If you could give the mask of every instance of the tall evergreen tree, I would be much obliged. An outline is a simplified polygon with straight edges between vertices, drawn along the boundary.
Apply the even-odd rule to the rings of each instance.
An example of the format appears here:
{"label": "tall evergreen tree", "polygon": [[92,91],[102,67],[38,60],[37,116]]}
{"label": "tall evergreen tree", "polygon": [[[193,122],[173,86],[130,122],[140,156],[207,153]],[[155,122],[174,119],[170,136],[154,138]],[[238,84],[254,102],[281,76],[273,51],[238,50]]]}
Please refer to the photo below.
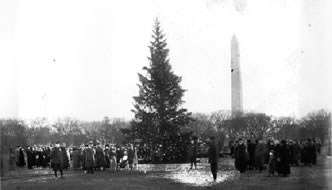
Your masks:
{"label": "tall evergreen tree", "polygon": [[182,98],[184,94],[185,90],[180,86],[181,78],[173,73],[168,56],[169,50],[167,47],[165,36],[162,31],[158,19],[156,19],[153,31],[151,45],[149,46],[150,52],[150,57],[148,58],[150,62],[149,67],[142,67],[146,74],[138,74],[140,84],[138,84],[139,90],[139,95],[134,98],[134,109],[132,110],[135,114],[135,118],[131,124],[134,137],[142,139],[142,144],[145,144],[152,154],[152,157],[155,157],[164,161],[169,161],[175,158],[176,150],[179,143],[180,132],[180,128],[188,123],[190,119],[190,113],[185,109],[180,106],[183,104]]}

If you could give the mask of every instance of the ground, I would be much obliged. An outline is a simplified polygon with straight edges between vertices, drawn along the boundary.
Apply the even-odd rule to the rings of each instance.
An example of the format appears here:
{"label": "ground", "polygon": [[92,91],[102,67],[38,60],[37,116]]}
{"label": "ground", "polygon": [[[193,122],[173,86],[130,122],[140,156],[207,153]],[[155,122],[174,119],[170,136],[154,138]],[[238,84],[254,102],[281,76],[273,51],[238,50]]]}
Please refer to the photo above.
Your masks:
{"label": "ground", "polygon": [[43,189],[66,190],[64,189],[77,190],[85,190],[97,189],[99,190],[110,189],[188,189],[192,190],[199,189],[251,189],[255,190],[264,189],[274,190],[281,189],[308,189],[312,190],[321,189],[332,189],[331,161],[331,157],[319,157],[317,166],[310,167],[296,167],[291,169],[291,175],[288,177],[268,177],[266,172],[260,174],[256,171],[250,171],[245,174],[240,175],[239,172],[235,171],[233,165],[233,160],[229,158],[222,158],[219,166],[217,183],[213,183],[211,177],[208,163],[200,163],[197,170],[189,170],[188,164],[149,165],[140,165],[139,171],[124,171],[113,173],[105,171],[101,172],[95,172],[95,174],[85,174],[81,171],[75,171],[71,170],[65,171],[65,179],[55,179],[51,170],[48,169],[38,170],[16,169],[15,171],[9,172],[6,176],[1,178],[1,189],[5,190],[16,189],[29,189],[34,190]]}

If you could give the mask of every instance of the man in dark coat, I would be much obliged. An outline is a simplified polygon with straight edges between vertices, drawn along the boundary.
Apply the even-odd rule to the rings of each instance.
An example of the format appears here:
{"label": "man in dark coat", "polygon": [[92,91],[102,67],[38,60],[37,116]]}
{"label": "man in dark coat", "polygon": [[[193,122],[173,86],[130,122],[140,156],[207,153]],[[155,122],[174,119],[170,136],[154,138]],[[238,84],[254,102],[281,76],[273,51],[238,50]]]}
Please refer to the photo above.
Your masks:
{"label": "man in dark coat", "polygon": [[51,161],[56,179],[58,176],[57,177],[57,172],[59,169],[61,176],[61,178],[63,178],[63,174],[64,160],[64,155],[63,151],[60,147],[60,143],[58,142],[56,142],[55,147],[52,149],[51,154]]}
{"label": "man in dark coat", "polygon": [[87,171],[87,173],[89,173],[93,174],[94,172],[93,167],[94,169],[94,162],[95,160],[94,155],[93,142],[90,142],[88,147],[84,150],[84,158],[83,158],[84,160],[85,168]]}
{"label": "man in dark coat", "polygon": [[215,138],[216,137],[212,137],[214,136],[210,137],[209,144],[208,155],[209,161],[211,168],[211,170],[213,177],[214,182],[216,182],[217,176],[218,164],[219,154],[219,150],[216,145]]}
{"label": "man in dark coat", "polygon": [[122,160],[123,156],[124,155],[122,150],[121,147],[117,147],[116,154],[117,169],[118,172],[120,169],[120,164]]}
{"label": "man in dark coat", "polygon": [[278,159],[280,163],[279,173],[283,176],[285,177],[290,174],[290,155],[288,147],[285,140],[282,140],[279,152]]}
{"label": "man in dark coat", "polygon": [[247,155],[246,148],[242,139],[239,139],[239,144],[236,150],[235,155],[235,168],[241,172],[239,173],[244,173],[246,171],[247,165]]}
{"label": "man in dark coat", "polygon": [[266,146],[264,142],[263,144],[263,140],[260,139],[258,142],[258,143],[255,148],[255,164],[257,168],[258,168],[261,173],[264,167],[264,163],[266,151]]}
{"label": "man in dark coat", "polygon": [[255,148],[256,144],[253,142],[250,141],[252,140],[248,140],[247,143],[247,149],[249,157],[248,160],[248,169],[250,169],[250,170],[254,168],[255,166]]}
{"label": "man in dark coat", "polygon": [[105,147],[104,151],[106,166],[105,164],[105,168],[110,168],[110,153],[109,144],[106,144]]}
{"label": "man in dark coat", "polygon": [[32,147],[29,146],[27,149],[26,154],[27,152],[27,159],[28,169],[32,169],[33,165],[33,156],[34,156],[33,152]]}
{"label": "man in dark coat", "polygon": [[190,168],[191,170],[194,164],[195,168],[196,170],[197,168],[197,164],[196,162],[198,150],[197,145],[195,142],[195,139],[191,139],[188,149],[188,157],[190,164]]}
{"label": "man in dark coat", "polygon": [[100,144],[101,143],[97,143],[97,146],[95,150],[95,168],[100,168],[98,169],[103,170],[105,166],[106,165],[104,152]]}

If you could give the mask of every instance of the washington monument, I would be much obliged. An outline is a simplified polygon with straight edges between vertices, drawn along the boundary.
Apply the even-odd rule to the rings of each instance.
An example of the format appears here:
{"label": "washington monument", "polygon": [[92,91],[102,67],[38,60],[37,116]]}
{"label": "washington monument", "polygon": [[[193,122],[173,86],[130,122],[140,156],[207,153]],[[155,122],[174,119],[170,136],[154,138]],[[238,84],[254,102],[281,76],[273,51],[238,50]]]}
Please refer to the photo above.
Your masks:
{"label": "washington monument", "polygon": [[242,82],[241,77],[240,62],[239,43],[237,38],[234,33],[231,42],[231,108],[232,118],[238,117],[242,115],[243,110],[242,103]]}

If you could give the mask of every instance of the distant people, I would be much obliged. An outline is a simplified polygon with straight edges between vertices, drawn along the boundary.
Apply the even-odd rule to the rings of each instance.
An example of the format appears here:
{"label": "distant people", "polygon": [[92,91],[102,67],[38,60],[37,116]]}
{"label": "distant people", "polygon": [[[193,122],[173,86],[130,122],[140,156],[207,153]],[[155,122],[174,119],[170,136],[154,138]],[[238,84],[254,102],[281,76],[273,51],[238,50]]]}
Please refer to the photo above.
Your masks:
{"label": "distant people", "polygon": [[57,172],[59,169],[60,173],[62,179],[63,178],[63,174],[64,160],[65,159],[64,156],[63,150],[61,149],[60,144],[61,143],[57,142],[56,141],[55,146],[51,152],[51,162],[53,167],[54,173],[56,180],[58,177]]}
{"label": "distant people", "polygon": [[116,148],[112,146],[111,148],[109,158],[110,156],[110,170],[113,172],[117,170],[117,163],[116,152]]}
{"label": "distant people", "polygon": [[269,152],[269,157],[268,166],[268,170],[269,172],[268,177],[273,176],[274,176],[276,169],[276,160],[275,151],[271,149]]}
{"label": "distant people", "polygon": [[128,150],[128,162],[130,170],[133,170],[133,166],[135,154],[133,144],[130,144],[130,146]]}
{"label": "distant people", "polygon": [[16,166],[15,160],[16,154],[15,156],[15,152],[11,147],[9,150],[9,170],[15,170],[15,164]]}
{"label": "distant people", "polygon": [[134,167],[137,171],[138,169],[138,156],[137,151],[138,153],[138,147],[134,147],[134,162],[133,160]]}
{"label": "distant people", "polygon": [[78,149],[75,147],[73,147],[72,159],[73,161],[73,168],[74,168],[76,169],[81,167],[80,164],[80,154],[79,149]]}
{"label": "distant people", "polygon": [[28,169],[33,169],[34,161],[34,157],[33,159],[34,155],[32,147],[28,147],[26,152],[27,154],[27,159]]}
{"label": "distant people", "polygon": [[256,144],[250,140],[248,140],[247,143],[247,151],[249,156],[248,161],[248,169],[250,170],[254,169],[255,165],[255,148]]}
{"label": "distant people", "polygon": [[294,141],[293,150],[293,157],[291,159],[292,166],[294,166],[298,167],[300,162],[301,156],[301,148],[299,143],[298,140],[296,140]]}
{"label": "distant people", "polygon": [[69,156],[66,149],[66,145],[64,142],[60,147],[60,148],[62,151],[63,156],[64,158],[64,162],[63,169],[67,170],[69,167],[70,166],[69,161]]}
{"label": "distant people", "polygon": [[19,149],[19,160],[18,164],[20,164],[18,166],[22,168],[26,165],[25,160],[24,151],[23,153],[23,149],[21,146]]}
{"label": "distant people", "polygon": [[84,156],[83,160],[84,158],[85,170],[86,168],[88,175],[89,173],[93,174],[94,172],[94,163],[95,159],[94,157],[93,142],[90,142],[88,147],[84,150],[85,154],[84,152]]}
{"label": "distant people", "polygon": [[278,159],[280,163],[279,167],[279,174],[280,174],[284,177],[285,177],[290,174],[290,155],[289,150],[287,146],[287,144],[285,140],[282,140],[281,143],[279,152]]}
{"label": "distant people", "polygon": [[211,167],[211,171],[213,176],[213,181],[216,182],[217,176],[218,164],[219,154],[218,149],[216,145],[215,138],[213,135],[211,138],[210,136],[209,145],[208,154],[209,162]]}
{"label": "distant people", "polygon": [[110,167],[110,151],[109,144],[106,144],[105,147],[104,151],[105,161],[105,168],[109,169]]}
{"label": "distant people", "polygon": [[123,156],[123,150],[122,152],[121,147],[117,147],[116,154],[116,159],[117,165],[116,170],[119,171],[120,169],[120,164],[122,160]]}
{"label": "distant people", "polygon": [[239,173],[244,173],[246,171],[247,167],[247,153],[246,148],[242,139],[239,139],[238,144],[239,142],[237,149],[236,147],[235,156],[235,168],[241,172]]}
{"label": "distant people", "polygon": [[96,170],[97,168],[101,170],[102,171],[104,169],[105,165],[106,165],[104,152],[102,148],[101,147],[100,143],[98,141],[97,146],[95,150],[95,166]]}
{"label": "distant people", "polygon": [[190,164],[190,169],[194,168],[193,167],[193,164],[196,170],[197,168],[197,162],[196,162],[198,151],[197,144],[195,143],[195,139],[191,139],[190,142],[189,146],[188,147],[188,157]]}
{"label": "distant people", "polygon": [[261,173],[264,168],[264,162],[265,158],[266,146],[262,139],[260,139],[257,144],[255,150],[255,164],[259,171]]}

